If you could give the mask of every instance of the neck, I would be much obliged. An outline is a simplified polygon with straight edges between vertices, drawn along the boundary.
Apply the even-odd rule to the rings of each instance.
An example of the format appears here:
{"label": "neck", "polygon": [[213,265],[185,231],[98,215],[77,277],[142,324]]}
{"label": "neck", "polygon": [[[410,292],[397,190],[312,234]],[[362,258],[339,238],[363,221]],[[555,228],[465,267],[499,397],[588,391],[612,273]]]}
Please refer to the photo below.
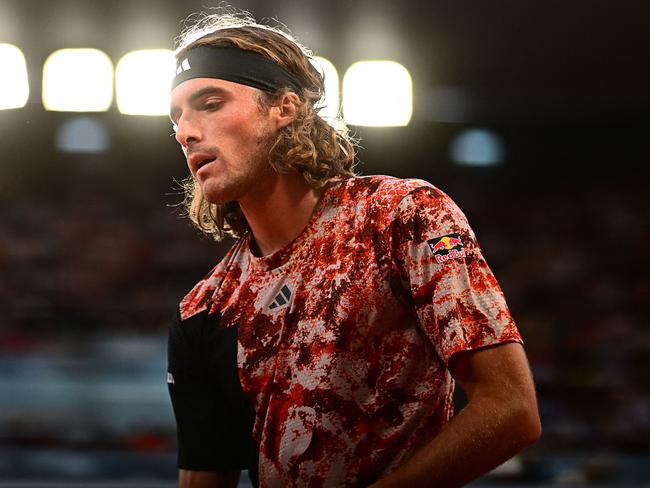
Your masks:
{"label": "neck", "polygon": [[280,175],[274,173],[254,194],[247,195],[239,201],[240,207],[250,227],[254,241],[253,251],[260,256],[266,256],[284,247],[295,239],[307,225],[322,193],[322,189],[316,190],[312,188],[307,184],[302,176],[293,173]]}

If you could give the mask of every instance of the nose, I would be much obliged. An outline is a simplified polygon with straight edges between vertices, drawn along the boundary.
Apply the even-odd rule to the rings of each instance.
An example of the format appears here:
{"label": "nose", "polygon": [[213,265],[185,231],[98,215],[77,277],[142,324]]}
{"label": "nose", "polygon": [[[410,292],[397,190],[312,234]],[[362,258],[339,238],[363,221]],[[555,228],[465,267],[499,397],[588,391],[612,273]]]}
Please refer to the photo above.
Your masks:
{"label": "nose", "polygon": [[178,119],[176,126],[176,132],[175,137],[179,144],[185,148],[187,148],[193,144],[201,140],[201,131],[197,124],[190,119],[190,118],[183,115]]}

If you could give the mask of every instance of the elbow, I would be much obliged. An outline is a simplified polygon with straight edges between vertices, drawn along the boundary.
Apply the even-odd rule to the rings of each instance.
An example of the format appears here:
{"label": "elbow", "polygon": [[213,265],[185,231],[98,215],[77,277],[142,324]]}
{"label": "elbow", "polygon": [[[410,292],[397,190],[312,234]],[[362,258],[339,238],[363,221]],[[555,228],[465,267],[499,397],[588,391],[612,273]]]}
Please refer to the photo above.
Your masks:
{"label": "elbow", "polygon": [[542,431],[541,421],[537,411],[535,409],[534,415],[531,415],[532,418],[529,421],[527,429],[527,435],[526,439],[527,443],[526,446],[532,445],[540,439]]}
{"label": "elbow", "polygon": [[537,442],[541,436],[542,432],[541,422],[536,402],[527,403],[516,408],[513,417],[513,422],[517,436],[520,442],[520,449],[523,449]]}

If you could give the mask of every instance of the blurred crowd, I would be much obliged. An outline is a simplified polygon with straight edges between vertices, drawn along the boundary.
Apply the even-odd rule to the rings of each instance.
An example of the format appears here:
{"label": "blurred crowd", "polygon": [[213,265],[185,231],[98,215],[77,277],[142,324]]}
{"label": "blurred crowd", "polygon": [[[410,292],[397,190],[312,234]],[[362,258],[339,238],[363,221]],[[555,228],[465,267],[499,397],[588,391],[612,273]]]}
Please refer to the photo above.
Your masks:
{"label": "blurred crowd", "polygon": [[[504,290],[512,312],[522,332],[537,385],[544,436],[526,456],[530,464],[550,453],[592,452],[602,456],[650,454],[650,339],[646,309],[650,299],[647,251],[650,247],[645,190],[641,187],[595,183],[577,187],[502,185],[488,190],[483,186],[452,179],[441,182],[431,179],[457,201],[470,220],[489,263]],[[200,237],[175,206],[161,205],[122,206],[104,198],[91,199],[84,194],[61,203],[33,195],[0,200],[0,358],[4,367],[28,364],[34,357],[62,357],[71,352],[96,364],[115,364],[96,338],[135,338],[133,343],[151,338],[163,347],[149,349],[162,357],[141,356],[164,371],[164,343],[169,320],[180,297],[224,255],[231,241],[219,243]],[[46,435],[21,421],[19,413],[10,418],[0,412],[0,449],[20,445],[42,448],[62,444],[168,452],[174,448],[174,433],[171,421],[164,427],[131,428],[118,435],[99,430],[95,439]],[[592,470],[593,477],[607,477],[607,462],[604,468]],[[138,370],[136,352],[125,376]],[[158,382],[157,372],[146,377]],[[4,406],[12,399],[2,398]]]}
{"label": "blurred crowd", "polygon": [[52,335],[63,336],[72,333],[94,331],[160,333],[165,328],[177,302],[188,286],[202,276],[224,251],[225,244],[210,242],[191,229],[187,220],[180,218],[180,208],[163,207],[144,213],[117,209],[112,202],[97,201],[54,208],[49,202],[27,201],[14,201],[0,209],[0,262],[4,279],[0,285],[0,302],[4,311],[0,348],[5,350],[23,347],[30,348],[33,341]]}

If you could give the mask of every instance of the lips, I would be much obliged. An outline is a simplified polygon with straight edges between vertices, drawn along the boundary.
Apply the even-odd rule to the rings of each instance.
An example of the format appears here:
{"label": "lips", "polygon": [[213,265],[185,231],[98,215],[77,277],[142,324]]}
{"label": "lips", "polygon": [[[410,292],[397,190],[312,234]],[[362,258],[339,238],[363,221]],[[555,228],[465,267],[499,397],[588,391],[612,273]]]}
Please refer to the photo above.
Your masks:
{"label": "lips", "polygon": [[192,171],[195,173],[201,168],[206,165],[214,161],[217,158],[213,155],[205,153],[192,153],[188,158],[188,163]]}
{"label": "lips", "polygon": [[210,159],[206,159],[198,163],[197,170],[206,165],[214,161],[214,158]]}

